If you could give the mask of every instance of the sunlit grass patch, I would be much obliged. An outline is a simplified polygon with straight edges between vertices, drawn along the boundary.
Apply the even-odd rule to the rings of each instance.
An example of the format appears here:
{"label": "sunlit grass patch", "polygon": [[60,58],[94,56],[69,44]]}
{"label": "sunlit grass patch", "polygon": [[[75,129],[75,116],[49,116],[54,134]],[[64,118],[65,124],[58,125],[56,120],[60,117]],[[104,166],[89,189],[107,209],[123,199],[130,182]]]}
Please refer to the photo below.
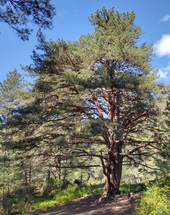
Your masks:
{"label": "sunlit grass patch", "polygon": [[[24,211],[32,212],[40,210],[44,210],[49,208],[60,204],[67,203],[75,199],[77,199],[90,194],[102,194],[104,183],[95,182],[91,184],[86,184],[80,183],[82,184],[77,184],[73,183],[68,185],[67,189],[54,189],[48,194],[44,194],[40,193],[38,194],[32,193],[31,202],[31,206]],[[120,187],[120,192],[123,193],[127,193],[132,192],[134,193],[141,192],[146,189],[145,188],[145,184],[143,183],[134,184],[121,182]],[[16,215],[27,214],[23,212],[19,212],[19,209],[17,213],[13,213],[13,215]]]}
{"label": "sunlit grass patch", "polygon": [[57,193],[47,196],[37,196],[39,195],[33,197],[31,207],[32,211],[39,210],[47,209],[49,207],[60,204],[69,202],[75,199],[82,197],[86,195],[93,194],[101,194],[102,192],[102,187],[96,187],[96,188],[91,190],[89,185],[78,186],[74,185],[68,185],[68,188],[65,190],[59,190],[55,192]]}
{"label": "sunlit grass patch", "polygon": [[[37,210],[41,210],[46,209],[53,206],[60,204],[69,202],[75,199],[82,197],[86,195],[93,194],[102,194],[102,190],[104,185],[104,183],[95,183],[97,184],[89,185],[84,185],[80,186],[72,185],[68,185],[68,188],[64,190],[57,190],[56,193],[46,196],[38,196],[38,195],[33,197],[32,202],[31,208],[33,211]],[[131,192],[135,193],[143,191],[145,188],[145,187],[144,183],[140,183],[135,185],[133,185],[129,183],[124,183],[122,182],[120,186],[120,189],[121,193],[127,193]]]}

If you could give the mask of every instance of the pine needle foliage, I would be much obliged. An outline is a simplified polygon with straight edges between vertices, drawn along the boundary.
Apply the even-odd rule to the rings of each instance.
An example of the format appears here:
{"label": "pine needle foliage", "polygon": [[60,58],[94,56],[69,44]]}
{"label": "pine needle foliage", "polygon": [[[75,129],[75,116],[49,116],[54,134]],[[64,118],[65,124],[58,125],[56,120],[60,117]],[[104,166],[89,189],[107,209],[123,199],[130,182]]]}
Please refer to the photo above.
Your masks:
{"label": "pine needle foliage", "polygon": [[0,7],[0,22],[4,22],[8,24],[8,26],[12,28],[23,41],[29,39],[29,35],[30,35],[33,29],[26,27],[27,23],[31,21],[35,24],[42,28],[51,28],[52,26],[52,19],[55,14],[55,10],[54,6],[50,3],[50,0],[40,0],[42,1],[36,0],[26,0],[28,1],[23,0],[17,1],[10,0],[6,1],[2,0],[0,2],[1,9]]}
{"label": "pine needle foliage", "polygon": [[[34,64],[24,67],[32,76],[37,78],[35,86],[33,90],[34,102],[26,106],[14,109],[9,117],[8,124],[9,128],[15,125],[16,129],[15,135],[20,135],[20,141],[11,141],[11,146],[13,149],[30,150],[35,150],[32,156],[38,156],[54,158],[54,163],[59,168],[92,167],[88,160],[92,157],[98,158],[101,163],[106,180],[103,192],[103,198],[119,193],[119,189],[122,172],[122,163],[131,163],[133,161],[137,165],[141,165],[149,168],[145,161],[156,152],[163,149],[167,142],[159,129],[155,130],[161,112],[160,103],[165,104],[167,97],[168,88],[157,81],[157,71],[151,65],[153,53],[152,45],[143,44],[138,47],[138,42],[142,33],[142,29],[134,24],[135,18],[135,12],[125,13],[114,12],[114,7],[108,10],[103,7],[101,11],[97,10],[89,19],[92,24],[95,28],[94,33],[80,36],[79,40],[73,42],[60,40],[47,42],[44,35],[39,31],[38,38],[37,53],[35,50],[32,57]],[[78,159],[78,163],[74,162],[74,158]]]}

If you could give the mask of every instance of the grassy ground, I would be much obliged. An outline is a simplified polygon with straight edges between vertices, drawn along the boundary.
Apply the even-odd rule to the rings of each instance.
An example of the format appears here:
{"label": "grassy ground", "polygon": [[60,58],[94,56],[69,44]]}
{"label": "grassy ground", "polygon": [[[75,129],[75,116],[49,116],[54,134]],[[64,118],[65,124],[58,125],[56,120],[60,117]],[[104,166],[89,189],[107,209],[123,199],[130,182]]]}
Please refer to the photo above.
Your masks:
{"label": "grassy ground", "polygon": [[[81,184],[83,185],[72,184],[68,185],[68,188],[64,190],[58,189],[54,190],[47,195],[36,194],[32,195],[32,197],[31,206],[25,206],[24,210],[20,208],[17,207],[17,203],[15,206],[13,203],[13,208],[15,208],[15,212],[11,213],[11,215],[25,215],[35,211],[42,210],[52,207],[59,204],[66,203],[78,198],[91,194],[102,194],[102,189],[104,185],[105,184],[99,183],[95,183],[93,184]],[[133,185],[129,183],[126,183],[122,182],[120,186],[120,192],[123,193],[130,193],[128,192],[136,193],[141,192],[145,190],[145,186],[144,183],[140,183]],[[14,201],[12,201],[16,203],[18,202]],[[28,211],[26,212],[23,211]]]}
{"label": "grassy ground", "polygon": [[[160,179],[148,182],[135,184],[126,183],[122,182],[120,186],[120,193],[136,193],[143,192],[142,198],[138,200],[138,206],[136,210],[136,214],[138,215],[153,214],[157,215],[164,214],[170,214],[170,177],[165,178],[160,178]],[[86,195],[93,194],[101,194],[104,184],[95,183],[93,184],[80,184],[82,185],[72,184],[68,185],[68,188],[64,190],[59,189],[55,189],[47,195],[36,194],[32,195],[32,201],[30,206],[25,206],[24,210],[18,207],[17,204],[12,208],[15,208],[15,212],[11,213],[11,215],[23,215],[30,214],[30,212],[44,210],[51,207],[59,204],[66,203]],[[18,203],[14,199],[13,202]]]}

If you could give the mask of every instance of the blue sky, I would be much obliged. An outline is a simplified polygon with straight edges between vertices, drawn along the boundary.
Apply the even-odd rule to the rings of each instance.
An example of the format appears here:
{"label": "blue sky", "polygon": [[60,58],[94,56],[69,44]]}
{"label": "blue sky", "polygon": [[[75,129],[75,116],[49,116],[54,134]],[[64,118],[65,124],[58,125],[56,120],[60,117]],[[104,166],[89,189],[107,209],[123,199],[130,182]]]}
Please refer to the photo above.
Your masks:
{"label": "blue sky", "polygon": [[[141,42],[146,42],[153,45],[156,55],[151,63],[154,67],[159,69],[160,80],[170,84],[170,0],[120,0],[52,0],[52,2],[56,8],[56,15],[53,20],[53,30],[43,30],[43,32],[46,36],[47,40],[51,39],[55,41],[59,38],[61,39],[74,41],[78,39],[81,34],[85,34],[93,32],[94,28],[87,18],[98,9],[100,9],[104,6],[108,9],[114,6],[120,13],[125,12],[136,11],[135,25],[140,25],[144,33],[141,37]],[[1,34],[0,35],[0,83],[4,79],[6,79],[6,74],[16,68],[21,73],[25,73],[20,69],[20,64],[24,65],[28,65],[32,63],[31,56],[37,42],[36,34],[38,27],[30,25],[34,30],[28,41],[23,41],[17,37],[16,33],[6,24],[1,22],[0,27]]]}

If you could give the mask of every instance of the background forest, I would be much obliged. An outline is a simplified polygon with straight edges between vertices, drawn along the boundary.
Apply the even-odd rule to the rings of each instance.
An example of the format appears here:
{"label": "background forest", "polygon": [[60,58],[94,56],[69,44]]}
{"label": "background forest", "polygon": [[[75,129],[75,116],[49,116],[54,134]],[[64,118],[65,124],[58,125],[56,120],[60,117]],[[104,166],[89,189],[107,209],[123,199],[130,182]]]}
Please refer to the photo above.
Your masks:
{"label": "background forest", "polygon": [[[170,209],[167,203],[169,196],[168,186],[170,186],[169,173],[170,165],[169,161],[170,151],[169,139],[170,119],[169,85],[158,81],[158,70],[151,65],[153,54],[153,46],[145,42],[139,45],[140,38],[143,33],[141,28],[135,24],[135,12],[120,13],[113,8],[109,9],[103,8],[90,15],[89,20],[94,27],[94,32],[83,35],[73,42],[60,39],[56,41],[48,41],[40,29],[37,33],[37,46],[32,55],[33,64],[21,67],[29,77],[34,78],[34,82],[29,83],[24,76],[15,69],[7,73],[6,78],[0,84],[0,162],[1,212],[5,214],[24,214],[24,211],[32,211],[45,208],[77,198],[90,193],[101,194],[100,201],[107,200],[112,196],[125,192],[129,193],[134,192],[146,191],[150,189],[154,190],[154,186],[161,187],[163,201],[166,207],[162,209],[163,214],[168,214]],[[16,27],[14,29],[22,40],[27,40],[30,33],[29,29],[22,30]],[[139,214],[151,212],[155,209],[144,204],[149,201],[141,200]],[[50,26],[51,22],[41,18],[41,13],[35,22],[45,28]],[[54,14],[54,8],[48,1],[44,1],[50,6],[46,12],[47,19],[51,19]],[[147,180],[154,183],[148,187],[149,181],[144,185]],[[30,11],[25,12],[26,16],[32,14]],[[20,9],[25,8],[24,5],[20,5]],[[44,11],[44,7],[36,6]],[[33,10],[33,16],[38,13]],[[19,20],[18,15],[13,17]]]}

